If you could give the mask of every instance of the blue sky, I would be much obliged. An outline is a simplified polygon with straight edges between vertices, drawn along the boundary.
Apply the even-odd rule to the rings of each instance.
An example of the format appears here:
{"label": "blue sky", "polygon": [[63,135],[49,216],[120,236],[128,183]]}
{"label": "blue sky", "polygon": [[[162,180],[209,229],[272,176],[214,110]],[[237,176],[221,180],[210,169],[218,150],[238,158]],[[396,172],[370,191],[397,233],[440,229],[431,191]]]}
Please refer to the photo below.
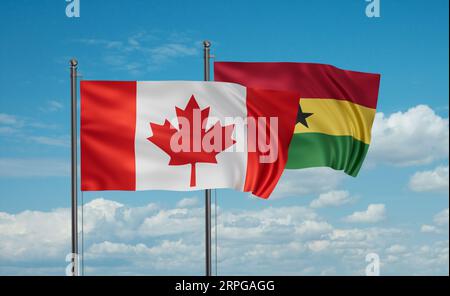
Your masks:
{"label": "blue sky", "polygon": [[[357,179],[326,169],[292,171],[285,174],[273,199],[264,202],[231,190],[217,190],[219,208],[219,271],[225,274],[241,273],[312,274],[361,274],[365,266],[364,255],[373,249],[380,254],[383,274],[448,274],[448,119],[449,77],[448,1],[381,1],[381,18],[366,18],[364,0],[334,1],[107,1],[81,0],[81,18],[66,18],[64,0],[17,1],[7,0],[0,3],[0,65],[0,164],[0,254],[0,274],[64,274],[64,255],[69,252],[69,234],[42,220],[58,219],[65,226],[70,199],[69,158],[69,58],[76,57],[79,61],[79,70],[83,79],[144,80],[201,80],[203,71],[201,40],[212,40],[212,53],[218,61],[287,61],[328,63],[345,69],[381,73],[382,77],[373,140],[365,165]],[[172,192],[150,191],[133,193],[113,192],[84,194],[86,214],[92,228],[86,234],[86,264],[91,274],[111,273],[116,274],[202,274],[202,227],[180,227],[202,223],[203,192]],[[184,267],[171,262],[172,252],[182,253]],[[28,238],[41,237],[46,244],[30,247]],[[255,235],[253,242],[236,238],[241,233]],[[135,213],[135,222],[124,219],[126,211]],[[167,226],[167,233],[155,232],[155,225]],[[150,220],[156,224],[145,231]],[[296,233],[286,237],[287,230]],[[291,260],[283,261],[291,253]]]}

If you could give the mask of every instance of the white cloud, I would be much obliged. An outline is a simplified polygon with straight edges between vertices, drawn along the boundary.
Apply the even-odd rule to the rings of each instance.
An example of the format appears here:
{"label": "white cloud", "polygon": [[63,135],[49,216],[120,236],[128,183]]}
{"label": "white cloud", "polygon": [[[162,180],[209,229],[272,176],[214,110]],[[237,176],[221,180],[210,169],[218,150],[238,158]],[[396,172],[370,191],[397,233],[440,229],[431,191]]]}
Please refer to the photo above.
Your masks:
{"label": "white cloud", "polygon": [[381,221],[385,219],[386,217],[386,212],[385,205],[383,204],[370,204],[367,209],[366,211],[362,211],[356,212],[344,218],[344,221],[352,223],[376,223]]}
{"label": "white cloud", "polygon": [[438,226],[448,225],[449,223],[449,208],[447,208],[443,210],[435,215],[433,220],[435,224],[440,225]]}
{"label": "white cloud", "polygon": [[308,243],[308,247],[311,251],[316,252],[322,252],[326,250],[330,247],[331,243],[330,241],[326,240],[316,240],[314,241],[310,241],[312,242]]}
{"label": "white cloud", "polygon": [[372,131],[372,140],[368,155],[368,160],[377,163],[387,163],[400,166],[428,164],[436,160],[448,158],[449,149],[449,119],[440,117],[429,107],[425,105],[418,105],[404,112],[398,112],[387,116],[383,113],[377,113]]}
{"label": "white cloud", "polygon": [[101,39],[96,39],[90,38],[92,39],[78,39],[77,42],[82,43],[88,45],[99,45],[103,46],[107,48],[119,48],[123,46],[123,42],[117,41],[113,41]]}
{"label": "white cloud", "polygon": [[449,216],[449,209],[447,208],[434,215],[433,220],[434,225],[425,224],[421,226],[421,232],[426,233],[444,234],[448,234]]}
{"label": "white cloud", "polygon": [[57,100],[48,100],[43,106],[39,108],[41,110],[39,111],[48,112],[54,112],[62,110],[64,106],[63,103]]}
{"label": "white cloud", "polygon": [[336,188],[346,176],[344,173],[327,168],[321,168],[310,168],[298,170],[285,170],[271,197],[273,199],[282,198],[284,197],[303,196],[314,193],[320,193],[330,191]]}
{"label": "white cloud", "polygon": [[0,158],[0,177],[50,177],[69,176],[70,170],[70,162],[67,160],[52,158]]}
{"label": "white cloud", "polygon": [[103,62],[107,64],[114,69],[127,71],[134,75],[140,74],[160,68],[163,65],[176,60],[180,58],[193,57],[200,54],[200,44],[187,36],[180,38],[172,38],[172,34],[163,34],[162,38],[160,33],[150,34],[146,32],[139,32],[128,37],[123,40],[89,39],[80,39],[75,41],[86,45],[98,47],[101,51],[98,52],[99,57],[103,59]]}
{"label": "white cloud", "polygon": [[0,126],[0,135],[10,135],[15,133],[18,131],[14,128],[9,126]]}
{"label": "white cloud", "polygon": [[170,235],[176,235],[195,232],[197,229],[201,229],[204,223],[201,218],[204,210],[200,208],[189,209],[183,208],[179,209],[161,210],[151,217],[146,217],[137,230],[141,236],[150,237],[156,237]]}
{"label": "white cloud", "polygon": [[[41,135],[42,130],[54,130],[58,128],[58,126],[54,124],[47,124],[27,117],[8,114],[0,113],[0,135],[4,135],[4,139],[16,141],[19,141],[28,145],[31,141],[34,144],[39,144],[63,147],[68,147],[69,143],[69,138],[67,135],[57,136],[51,136]],[[56,100],[51,108],[56,108]]]}
{"label": "white cloud", "polygon": [[[160,243],[153,245],[148,245],[141,243],[134,244],[118,243],[107,241],[96,243],[90,246],[85,257],[87,261],[88,259],[110,261],[112,257],[113,259],[128,262],[125,264],[116,266],[114,274],[122,274],[126,275],[130,273],[129,270],[146,270],[145,275],[158,274],[182,275],[191,274],[198,274],[202,272],[201,267],[203,267],[203,259],[197,255],[203,251],[203,245],[199,242],[191,244],[180,239],[171,241],[164,240]],[[91,272],[95,274],[111,274],[111,271],[100,265],[99,267],[94,267]],[[135,272],[130,274],[137,274]]]}
{"label": "white cloud", "polygon": [[324,221],[305,220],[307,221],[302,222],[298,225],[296,226],[295,230],[295,234],[297,234],[301,236],[302,237],[320,237],[325,234],[330,233],[333,229],[332,225]]}
{"label": "white cloud", "polygon": [[[383,259],[382,274],[444,274],[448,269],[448,241],[432,242],[426,245],[407,245],[411,236],[405,229],[372,227],[366,228],[340,228],[333,226],[308,207],[288,206],[246,210],[219,210],[218,225],[218,270],[221,275],[238,274],[364,274],[366,253],[377,252]],[[130,207],[115,201],[99,198],[86,204],[84,210],[85,265],[87,275],[118,274],[122,275],[145,274],[183,274],[203,274],[204,254],[204,215],[203,208],[162,208],[154,203],[137,207]],[[0,213],[0,274],[63,274],[67,263],[63,260],[70,249],[70,211],[66,209],[58,209],[46,212],[28,211],[15,214]]]}
{"label": "white cloud", "polygon": [[348,191],[331,191],[329,192],[320,194],[318,198],[313,200],[310,204],[311,208],[333,207],[341,206],[352,202],[354,199],[350,197],[350,195]]}
{"label": "white cloud", "polygon": [[431,225],[425,224],[421,226],[420,231],[424,233],[434,233],[438,234],[441,233],[440,229],[437,227],[433,225]]}
{"label": "white cloud", "polygon": [[57,209],[50,212],[29,211],[25,211],[15,215],[2,212],[0,212],[0,231],[1,235],[0,242],[0,261],[17,261],[21,262],[30,260],[33,261],[61,259],[61,250],[69,248],[70,228],[70,211],[67,209]]}
{"label": "white cloud", "polygon": [[17,117],[13,115],[10,114],[0,113],[0,124],[5,125],[15,125],[19,123],[19,121]]}
{"label": "white cloud", "polygon": [[[119,210],[124,208],[124,205],[120,203],[102,198],[98,198],[93,200],[85,205],[83,210],[85,211],[86,216],[93,220],[94,223],[99,220],[103,220],[106,222],[115,222],[117,214]],[[87,230],[89,233],[89,224]],[[95,228],[93,224],[91,228]],[[87,220],[88,225],[90,220]]]}
{"label": "white cloud", "polygon": [[405,261],[405,265],[416,266],[421,266],[422,270],[418,270],[410,271],[410,274],[432,274],[441,268],[438,266],[446,266],[440,271],[444,272],[442,274],[448,276],[449,272],[449,243],[448,239],[429,243],[416,248],[413,252],[404,255],[404,260],[407,260],[407,265]]}
{"label": "white cloud", "polygon": [[323,225],[318,225],[313,221],[321,222],[316,213],[305,207],[293,206],[295,207],[279,207],[275,208],[271,207],[258,211],[237,211],[220,213],[219,219],[220,223],[218,231],[221,238],[230,241],[245,241],[249,243],[256,241],[272,243],[289,238],[294,232],[300,235],[315,235]]}
{"label": "white cloud", "polygon": [[390,254],[394,254],[403,253],[408,249],[404,246],[399,244],[394,244],[386,249],[386,252]]}
{"label": "white cloud", "polygon": [[199,202],[198,198],[194,197],[192,198],[184,198],[180,200],[177,204],[177,207],[182,208],[188,208],[192,207],[197,206]]}
{"label": "white cloud", "polygon": [[32,136],[28,138],[30,139],[37,143],[46,145],[50,146],[63,147],[69,147],[70,145],[70,140],[68,136],[58,136],[54,137],[42,136]]}
{"label": "white cloud", "polygon": [[23,121],[16,116],[14,115],[4,113],[0,113],[0,135],[13,135],[17,133],[19,129],[23,126]]}
{"label": "white cloud", "polygon": [[176,43],[170,43],[152,48],[149,50],[152,55],[153,60],[158,63],[163,63],[172,58],[187,56],[194,56],[198,53],[198,49],[192,46],[188,46],[184,44]]}
{"label": "white cloud", "polygon": [[4,113],[0,113],[0,127],[7,127],[7,126],[15,128],[17,130],[19,130],[26,127],[26,128],[31,129],[35,128],[40,129],[53,129],[58,126],[52,124],[48,124],[40,122],[35,119],[23,116],[8,114]]}
{"label": "white cloud", "polygon": [[439,166],[433,170],[423,171],[415,173],[411,178],[409,182],[409,188],[414,191],[419,192],[439,192],[448,193],[449,189],[449,167]]}

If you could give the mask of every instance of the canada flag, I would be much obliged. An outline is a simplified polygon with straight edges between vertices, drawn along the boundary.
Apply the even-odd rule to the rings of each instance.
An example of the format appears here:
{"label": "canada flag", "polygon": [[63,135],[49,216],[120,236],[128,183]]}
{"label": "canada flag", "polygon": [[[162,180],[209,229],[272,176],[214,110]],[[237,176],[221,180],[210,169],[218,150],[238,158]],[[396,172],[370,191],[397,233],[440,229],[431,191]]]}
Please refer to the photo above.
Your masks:
{"label": "canada flag", "polygon": [[81,190],[86,191],[113,190],[175,190],[180,191],[221,188],[231,188],[252,193],[263,198],[268,198],[280,178],[286,164],[289,144],[292,138],[298,108],[299,94],[279,91],[247,88],[239,84],[220,82],[171,81],[163,82],[108,81],[81,81]]}

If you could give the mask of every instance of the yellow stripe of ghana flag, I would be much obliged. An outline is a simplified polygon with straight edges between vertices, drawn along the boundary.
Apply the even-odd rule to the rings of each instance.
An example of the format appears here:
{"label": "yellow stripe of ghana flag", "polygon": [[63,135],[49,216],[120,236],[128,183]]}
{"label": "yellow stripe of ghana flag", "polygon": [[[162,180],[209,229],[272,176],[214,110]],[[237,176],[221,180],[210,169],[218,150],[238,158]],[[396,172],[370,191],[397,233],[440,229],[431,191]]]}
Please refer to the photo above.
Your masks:
{"label": "yellow stripe of ghana flag", "polygon": [[295,128],[295,133],[320,133],[337,136],[351,136],[355,139],[370,145],[371,131],[371,127],[376,113],[374,109],[362,106],[348,101],[329,99],[301,99],[300,102],[303,112],[314,114],[307,118],[308,127],[307,127],[298,122]]}

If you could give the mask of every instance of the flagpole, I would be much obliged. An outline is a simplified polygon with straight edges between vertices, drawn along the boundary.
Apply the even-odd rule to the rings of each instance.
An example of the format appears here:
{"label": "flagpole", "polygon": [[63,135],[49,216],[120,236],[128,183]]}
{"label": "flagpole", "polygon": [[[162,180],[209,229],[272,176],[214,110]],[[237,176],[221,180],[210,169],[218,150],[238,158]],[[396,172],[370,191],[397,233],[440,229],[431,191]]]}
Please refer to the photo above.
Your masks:
{"label": "flagpole", "polygon": [[78,63],[76,59],[72,59],[70,62],[71,93],[71,226],[72,230],[71,234],[72,238],[72,276],[78,276],[78,224],[77,217],[78,213],[77,190],[77,67]]}
{"label": "flagpole", "polygon": [[[205,193],[205,246],[206,276],[212,276],[211,243],[212,245],[211,236],[211,190],[206,188]],[[210,78],[210,51],[211,43],[206,40],[203,42],[204,52],[204,80],[209,82]]]}

